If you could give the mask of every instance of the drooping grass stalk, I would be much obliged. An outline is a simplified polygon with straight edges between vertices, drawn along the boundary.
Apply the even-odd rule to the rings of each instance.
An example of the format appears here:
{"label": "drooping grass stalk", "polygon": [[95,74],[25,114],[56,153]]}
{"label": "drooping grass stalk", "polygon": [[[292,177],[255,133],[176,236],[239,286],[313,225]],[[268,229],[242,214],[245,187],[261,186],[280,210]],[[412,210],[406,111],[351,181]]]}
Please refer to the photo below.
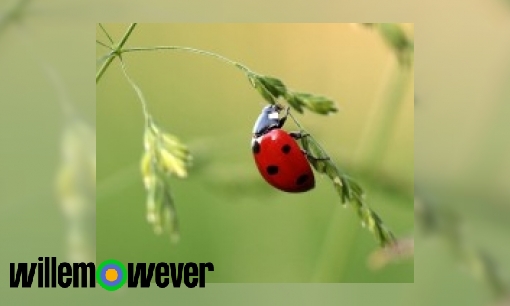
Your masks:
{"label": "drooping grass stalk", "polygon": [[313,137],[302,126],[295,118],[292,114],[288,114],[302,132],[302,133],[310,135],[302,139],[302,143],[305,150],[310,153],[315,157],[322,159],[322,160],[311,159],[310,162],[319,173],[326,174],[332,181],[336,189],[342,200],[342,204],[350,203],[358,215],[361,220],[363,227],[367,227],[374,235],[376,239],[382,247],[390,245],[396,241],[394,234],[388,229],[376,212],[371,209],[366,203],[364,199],[364,190],[354,180],[344,173],[340,169],[332,160],[330,156]]}
{"label": "drooping grass stalk", "polygon": [[[374,236],[382,248],[393,248],[397,242],[396,238],[389,228],[385,225],[380,216],[367,205],[364,198],[364,193],[361,187],[351,178],[341,171],[339,167],[333,162],[328,154],[321,146],[302,126],[292,114],[289,114],[302,133],[310,135],[302,139],[303,148],[319,159],[310,159],[310,162],[317,172],[327,175],[331,180],[342,201],[343,206],[349,204],[355,211],[361,221],[362,227],[366,227]],[[338,280],[338,275],[331,275],[331,266],[337,263],[341,253],[343,252],[342,245],[345,242],[338,239],[339,225],[336,221],[338,214],[339,207],[337,207],[331,219],[329,228],[312,278],[313,282],[335,281]]]}
{"label": "drooping grass stalk", "polygon": [[[149,112],[147,102],[141,89],[128,74],[122,55],[122,49],[137,24],[132,23],[117,46],[111,47],[113,51],[103,57],[105,61],[96,75],[96,82],[98,82],[115,57],[119,57],[122,71],[126,79],[137,95],[142,107],[145,121],[144,152],[141,162],[141,169],[144,185],[147,192],[147,220],[153,227],[154,233],[159,234],[168,231],[172,242],[178,242],[180,235],[176,210],[168,179],[172,175],[181,178],[187,177],[187,168],[191,163],[192,157],[187,147],[175,136],[165,132],[157,126]],[[113,42],[112,38],[100,23],[100,27],[110,42]],[[98,44],[108,47],[100,41],[96,40]]]}
{"label": "drooping grass stalk", "polygon": [[153,227],[154,233],[159,234],[165,232],[169,232],[171,241],[175,243],[180,239],[179,222],[177,217],[177,213],[168,178],[171,174],[181,178],[187,177],[187,167],[191,164],[192,157],[187,147],[179,139],[172,135],[164,132],[156,125],[149,113],[146,100],[141,89],[133,80],[127,72],[123,59],[120,58],[121,67],[124,74],[129,83],[136,93],[142,106],[143,111],[145,118],[145,128],[144,145],[145,151],[141,163],[141,169],[145,187],[148,193],[147,202],[147,220]]}
{"label": "drooping grass stalk", "polygon": [[316,113],[326,115],[337,111],[336,105],[332,100],[325,97],[313,94],[301,92],[294,92],[287,88],[283,82],[276,78],[256,73],[245,65],[213,52],[189,47],[177,46],[156,46],[152,47],[127,48],[119,51],[119,56],[125,53],[133,52],[160,51],[164,50],[171,51],[180,51],[198,54],[208,56],[219,60],[240,69],[248,79],[251,84],[262,96],[268,103],[274,104],[278,103],[279,98],[284,99],[294,109],[302,114],[304,108]]}
{"label": "drooping grass stalk", "polygon": [[232,65],[240,69],[244,72],[248,74],[254,74],[254,72],[244,65],[213,52],[198,49],[189,47],[179,46],[156,46],[152,47],[145,47],[127,48],[120,50],[120,54],[132,52],[147,51],[170,50],[180,51],[199,54],[212,57],[220,60],[230,65]]}

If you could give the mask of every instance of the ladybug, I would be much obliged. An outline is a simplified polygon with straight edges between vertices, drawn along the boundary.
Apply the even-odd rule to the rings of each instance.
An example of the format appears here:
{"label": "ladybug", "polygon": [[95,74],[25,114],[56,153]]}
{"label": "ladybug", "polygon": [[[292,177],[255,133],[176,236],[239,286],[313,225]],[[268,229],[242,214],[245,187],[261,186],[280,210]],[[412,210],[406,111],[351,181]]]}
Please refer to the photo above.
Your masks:
{"label": "ladybug", "polygon": [[314,175],[307,158],[313,158],[305,151],[301,149],[296,140],[309,135],[298,132],[288,133],[281,129],[287,118],[289,110],[288,107],[285,115],[279,118],[279,114],[282,109],[280,105],[267,105],[262,111],[254,125],[251,146],[256,165],[263,178],[271,185],[276,188],[285,192],[296,193],[309,191],[315,187],[315,182]]}

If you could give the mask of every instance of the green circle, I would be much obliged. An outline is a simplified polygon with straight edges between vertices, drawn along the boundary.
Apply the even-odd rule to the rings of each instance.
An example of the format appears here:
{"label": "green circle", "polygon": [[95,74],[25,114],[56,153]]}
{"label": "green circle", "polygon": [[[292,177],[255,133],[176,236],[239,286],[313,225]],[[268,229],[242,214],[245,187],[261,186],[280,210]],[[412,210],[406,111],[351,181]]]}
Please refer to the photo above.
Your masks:
{"label": "green circle", "polygon": [[[120,261],[112,259],[108,260],[106,260],[102,262],[96,270],[96,280],[97,280],[103,289],[110,291],[114,291],[118,289],[124,285],[127,279],[127,272],[125,266]],[[104,267],[109,264],[113,264],[118,266],[122,272],[122,278],[117,285],[113,286],[104,283],[101,277],[101,272]]]}

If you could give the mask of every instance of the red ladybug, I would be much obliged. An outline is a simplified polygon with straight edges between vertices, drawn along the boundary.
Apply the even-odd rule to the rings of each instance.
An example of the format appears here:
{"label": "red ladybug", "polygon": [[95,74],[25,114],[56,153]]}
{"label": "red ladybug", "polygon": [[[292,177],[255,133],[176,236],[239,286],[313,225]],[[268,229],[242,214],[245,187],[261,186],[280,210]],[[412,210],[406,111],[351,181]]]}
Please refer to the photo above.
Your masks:
{"label": "red ladybug", "polygon": [[305,192],[314,188],[315,186],[314,174],[307,159],[307,153],[300,148],[296,140],[305,136],[300,133],[288,133],[281,129],[287,118],[288,112],[281,118],[279,118],[279,112],[283,109],[277,105],[269,105],[264,107],[255,124],[253,129],[252,150],[257,167],[260,173],[267,182],[274,187],[282,191],[296,193]]}

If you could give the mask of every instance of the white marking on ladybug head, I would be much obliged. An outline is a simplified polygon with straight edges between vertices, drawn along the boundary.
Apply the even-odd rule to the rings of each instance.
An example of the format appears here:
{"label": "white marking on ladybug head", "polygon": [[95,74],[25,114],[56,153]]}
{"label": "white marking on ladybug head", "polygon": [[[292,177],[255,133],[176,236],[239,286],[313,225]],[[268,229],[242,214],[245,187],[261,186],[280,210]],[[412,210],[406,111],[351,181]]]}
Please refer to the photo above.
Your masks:
{"label": "white marking on ladybug head", "polygon": [[270,119],[278,119],[279,115],[277,112],[273,112],[269,114],[268,117]]}

